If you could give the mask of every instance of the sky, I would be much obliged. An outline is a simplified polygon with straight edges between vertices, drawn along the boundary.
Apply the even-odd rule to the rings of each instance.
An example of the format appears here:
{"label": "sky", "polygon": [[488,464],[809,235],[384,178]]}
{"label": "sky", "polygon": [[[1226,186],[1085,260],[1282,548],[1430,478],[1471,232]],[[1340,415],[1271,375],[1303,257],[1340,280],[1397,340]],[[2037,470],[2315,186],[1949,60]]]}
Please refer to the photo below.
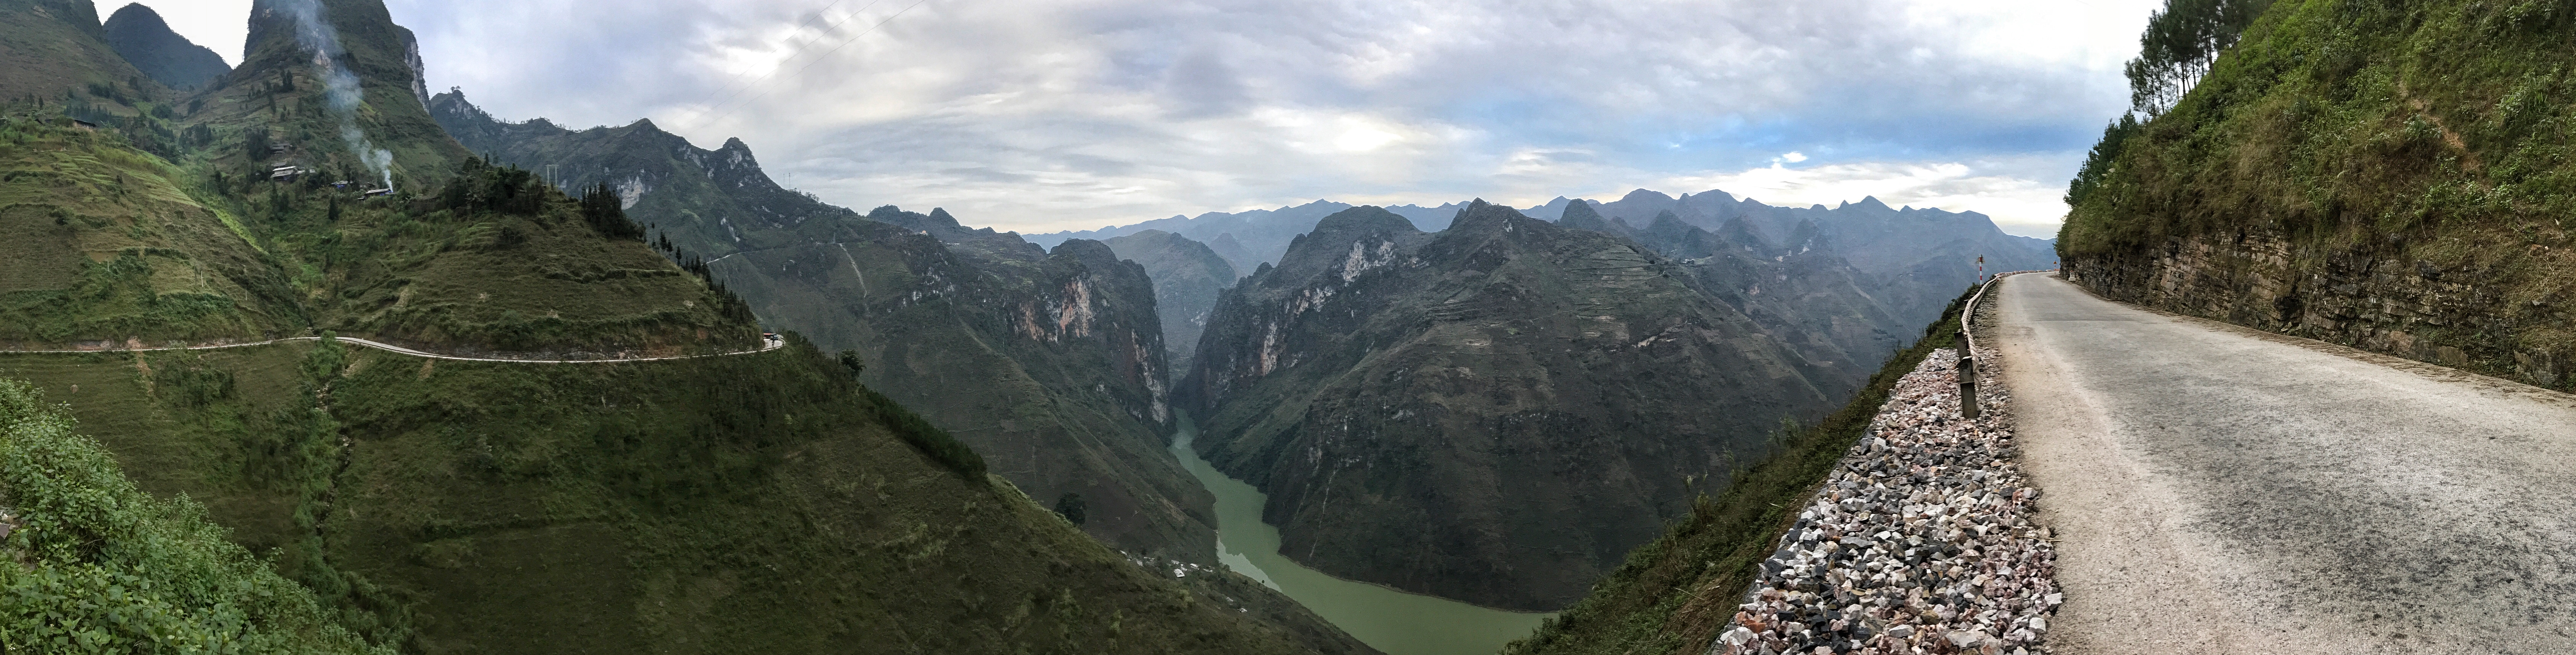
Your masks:
{"label": "sky", "polygon": [[[1178,214],[1268,208],[1320,199],[1369,204],[1434,204],[1477,197],[1526,207],[1559,196],[1612,200],[1637,187],[1677,194],[1717,189],[1779,205],[1835,204],[1871,195],[1891,204],[1986,213],[2009,233],[2052,237],[2066,209],[2060,198],[2083,153],[2128,103],[2121,65],[2137,52],[2137,34],[2161,0],[1765,0],[1483,0],[1471,2],[1199,0],[385,0],[396,20],[419,34],[431,89],[461,88],[474,103],[507,120],[546,118],[567,126],[624,125],[643,117],[708,149],[742,137],[777,181],[842,206],[946,207],[965,223],[1033,233],[1131,223]],[[250,0],[190,0],[161,12],[184,35],[238,62]]]}

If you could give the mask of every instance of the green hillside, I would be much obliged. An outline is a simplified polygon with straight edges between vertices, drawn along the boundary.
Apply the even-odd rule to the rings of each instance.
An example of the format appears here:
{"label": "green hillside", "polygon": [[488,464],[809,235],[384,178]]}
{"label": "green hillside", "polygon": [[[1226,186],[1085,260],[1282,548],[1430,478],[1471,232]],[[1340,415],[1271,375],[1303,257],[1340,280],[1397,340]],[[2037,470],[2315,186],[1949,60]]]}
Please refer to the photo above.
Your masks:
{"label": "green hillside", "polygon": [[186,499],[153,498],[124,478],[113,457],[96,442],[76,434],[74,422],[46,403],[41,393],[21,381],[0,379],[0,555],[17,565],[0,567],[0,645],[18,652],[180,652],[333,653],[391,652],[367,645],[337,623],[310,591],[280,576],[207,519],[205,508]]}
{"label": "green hillside", "polygon": [[[1112,550],[989,471],[1004,470],[861,380],[903,358],[833,354],[792,334],[780,350],[673,361],[558,365],[434,360],[350,346],[333,338],[192,351],[0,352],[0,377],[28,380],[112,455],[130,489],[92,452],[86,479],[44,471],[8,484],[68,484],[117,496],[140,513],[85,517],[101,531],[81,556],[136,572],[129,585],[177,585],[181,576],[296,583],[312,604],[244,609],[281,643],[421,652],[745,652],[1244,653],[1369,652],[1299,607],[1237,575],[1164,576],[1168,563]],[[0,127],[0,220],[23,235],[0,281],[0,340],[7,350],[352,335],[445,353],[584,359],[737,352],[757,347],[762,325],[702,261],[647,238],[611,190],[570,197],[529,171],[475,159],[428,119],[407,39],[375,0],[324,0],[319,13],[339,34],[338,50],[298,40],[287,2],[258,1],[247,63],[198,94],[19,104]],[[1018,282],[1142,283],[1142,272],[1087,256],[1033,260]],[[112,562],[164,533],[202,562],[185,571]],[[1152,320],[1113,312],[1090,324],[1097,340],[1151,336]],[[18,596],[0,612],[65,605],[82,587]],[[324,82],[338,71],[359,77],[363,98],[331,97]],[[1100,366],[1101,375],[1143,378],[1151,368]],[[70,123],[64,112],[107,118],[96,130]],[[918,238],[912,231],[871,222],[889,239]],[[76,627],[66,618],[37,618],[37,630]],[[183,618],[220,629],[227,614]],[[1089,411],[1126,411],[1113,394]],[[173,599],[192,609],[221,592]],[[1149,337],[1132,350],[1159,354]]]}
{"label": "green hillside", "polygon": [[13,64],[0,69],[0,100],[46,99],[58,102],[70,94],[106,96],[154,96],[168,91],[118,55],[106,41],[98,11],[90,0],[0,0],[0,60]]}
{"label": "green hillside", "polygon": [[[2576,189],[2576,80],[2569,79],[2576,46],[2576,7],[2546,2],[2280,0],[2235,33],[2229,20],[2185,20],[2216,9],[2175,2],[2161,24],[2199,25],[2210,33],[2180,40],[2149,33],[2148,42],[2235,43],[2217,50],[2154,48],[2136,67],[2141,108],[2154,113],[2113,124],[2069,190],[2072,210],[2059,242],[2073,279],[2113,298],[2420,359],[2557,388],[2575,388],[2576,336],[2565,305],[2576,290],[2576,253],[2569,250]],[[2207,67],[2197,84],[2152,72]]]}
{"label": "green hillside", "polygon": [[312,342],[188,354],[0,355],[0,375],[35,380],[105,443],[146,490],[195,498],[242,543],[321,596],[340,622],[374,641],[417,652],[947,652],[1310,652],[1329,642],[1303,646],[1213,594],[1202,594],[1137,568],[1007,485],[934,458],[911,442],[947,438],[905,419],[909,413],[852,381],[845,367],[802,343],[767,354],[660,363],[576,366],[441,362]]}
{"label": "green hillside", "polygon": [[246,240],[240,222],[196,199],[186,171],[150,153],[139,151],[117,130],[95,131],[77,128],[57,115],[21,102],[0,118],[0,209],[0,229],[14,237],[0,242],[0,309],[0,342],[16,347],[62,347],[89,342],[193,342],[255,339],[304,329],[308,321],[291,280],[259,246]]}

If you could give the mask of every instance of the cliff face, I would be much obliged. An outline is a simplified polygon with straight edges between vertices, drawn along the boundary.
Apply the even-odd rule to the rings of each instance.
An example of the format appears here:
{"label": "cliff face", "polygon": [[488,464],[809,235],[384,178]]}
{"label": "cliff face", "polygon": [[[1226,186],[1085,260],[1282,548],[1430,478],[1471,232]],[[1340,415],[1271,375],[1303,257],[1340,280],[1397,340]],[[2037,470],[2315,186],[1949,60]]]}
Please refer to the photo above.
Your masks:
{"label": "cliff face", "polygon": [[1400,216],[1369,206],[1336,213],[1296,240],[1278,267],[1263,266],[1222,297],[1177,398],[1202,419],[1201,452],[1218,467],[1267,491],[1266,520],[1282,528],[1284,555],[1336,575],[1508,609],[1552,609],[1578,598],[1596,578],[1685,509],[1689,476],[1718,477],[1767,453],[1765,437],[1783,417],[1812,418],[1832,396],[1815,381],[1831,376],[1701,289],[1682,266],[1613,235],[1561,227],[1477,202],[1443,233],[1421,233]]}
{"label": "cliff face", "polygon": [[2576,242],[2567,219],[2576,209],[2576,88],[2564,64],[2576,58],[2576,11],[2556,4],[2507,7],[2451,0],[2386,6],[2286,0],[2273,5],[2179,102],[2152,120],[2114,123],[2070,187],[2071,212],[2059,242],[2072,280],[2110,298],[2422,360],[2555,388],[2576,388],[2567,373],[2576,338],[2564,305],[2576,291]]}
{"label": "cliff face", "polygon": [[1153,280],[1157,309],[1161,316],[1164,338],[1175,371],[1185,370],[1222,291],[1233,284],[1238,276],[1236,270],[1224,257],[1209,246],[1176,234],[1154,230],[1109,239],[1105,242],[1119,257],[1139,263]]}

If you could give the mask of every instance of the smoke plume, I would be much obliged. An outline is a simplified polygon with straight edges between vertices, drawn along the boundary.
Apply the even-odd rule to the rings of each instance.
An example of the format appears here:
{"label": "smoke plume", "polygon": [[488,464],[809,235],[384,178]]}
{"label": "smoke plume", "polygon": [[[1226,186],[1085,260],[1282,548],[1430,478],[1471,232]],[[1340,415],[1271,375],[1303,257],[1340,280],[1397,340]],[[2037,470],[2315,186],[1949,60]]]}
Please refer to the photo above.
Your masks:
{"label": "smoke plume", "polygon": [[360,80],[347,66],[348,55],[335,29],[324,17],[320,0],[276,0],[271,7],[293,19],[298,43],[312,53],[314,65],[320,73],[330,113],[339,121],[341,135],[355,158],[381,177],[386,189],[392,188],[391,170],[392,152],[376,147],[357,125],[356,109],[365,101]]}

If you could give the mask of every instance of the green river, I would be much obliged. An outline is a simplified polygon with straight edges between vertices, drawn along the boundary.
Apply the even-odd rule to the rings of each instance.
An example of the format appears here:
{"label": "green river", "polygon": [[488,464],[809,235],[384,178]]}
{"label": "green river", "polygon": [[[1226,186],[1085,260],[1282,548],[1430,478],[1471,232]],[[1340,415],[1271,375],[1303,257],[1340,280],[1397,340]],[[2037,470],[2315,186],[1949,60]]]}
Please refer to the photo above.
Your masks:
{"label": "green river", "polygon": [[1247,483],[1227,477],[1193,452],[1190,445],[1197,432],[1193,421],[1184,413],[1170,450],[1214,496],[1218,523],[1218,547],[1221,560],[1229,568],[1279,590],[1368,645],[1390,655],[1492,655],[1510,640],[1529,635],[1549,613],[1522,613],[1491,609],[1427,595],[1408,593],[1373,584],[1339,579],[1298,564],[1279,554],[1279,531],[1260,520],[1266,496]]}

